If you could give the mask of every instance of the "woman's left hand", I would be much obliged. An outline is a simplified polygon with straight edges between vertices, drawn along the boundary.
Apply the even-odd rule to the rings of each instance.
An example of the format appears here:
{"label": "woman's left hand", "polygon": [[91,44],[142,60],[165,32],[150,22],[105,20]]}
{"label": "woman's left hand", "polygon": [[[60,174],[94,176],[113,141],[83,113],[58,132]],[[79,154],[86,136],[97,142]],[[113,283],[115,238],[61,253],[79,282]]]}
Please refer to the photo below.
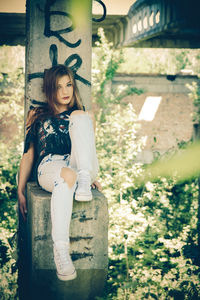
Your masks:
{"label": "woman's left hand", "polygon": [[91,187],[92,185],[92,189],[99,189],[97,190],[102,191],[102,187],[100,183],[101,182],[99,182],[95,180],[92,184]]}

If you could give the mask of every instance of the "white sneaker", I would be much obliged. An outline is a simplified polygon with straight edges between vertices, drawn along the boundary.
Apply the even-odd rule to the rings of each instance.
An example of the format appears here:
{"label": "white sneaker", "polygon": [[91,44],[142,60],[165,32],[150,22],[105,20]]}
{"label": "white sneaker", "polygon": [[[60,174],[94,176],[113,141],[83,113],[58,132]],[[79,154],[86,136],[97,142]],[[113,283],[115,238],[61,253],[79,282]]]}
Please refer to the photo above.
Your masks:
{"label": "white sneaker", "polygon": [[90,201],[92,200],[91,183],[91,179],[88,171],[87,171],[81,170],[83,171],[79,171],[78,176],[78,185],[77,189],[75,193],[75,200],[80,201]]}
{"label": "white sneaker", "polygon": [[54,259],[56,266],[57,271],[57,275],[60,280],[65,280],[63,281],[71,280],[75,279],[77,275],[76,272],[75,268],[72,262],[71,258],[69,254],[69,248],[67,243],[62,241],[59,241],[54,244]]}

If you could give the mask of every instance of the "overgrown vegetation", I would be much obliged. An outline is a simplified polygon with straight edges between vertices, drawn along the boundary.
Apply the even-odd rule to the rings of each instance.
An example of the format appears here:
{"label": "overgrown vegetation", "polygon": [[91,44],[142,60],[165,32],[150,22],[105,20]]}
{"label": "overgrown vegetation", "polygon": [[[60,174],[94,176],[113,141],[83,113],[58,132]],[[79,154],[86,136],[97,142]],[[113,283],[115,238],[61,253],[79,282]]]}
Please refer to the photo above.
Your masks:
{"label": "overgrown vegetation", "polygon": [[[8,53],[5,51],[1,52],[1,70],[6,71],[6,66],[7,68],[10,60],[6,60],[7,53],[13,54],[8,58],[14,61],[14,53],[16,59],[12,66],[12,70],[9,72],[1,73],[0,80],[0,95],[1,99],[0,104],[0,110],[1,130],[3,133],[0,138],[0,211],[0,264],[1,268],[0,273],[0,299],[7,300],[17,299],[17,251],[16,247],[17,213],[17,198],[16,175],[18,169],[22,146],[23,138],[23,118],[24,114],[23,110],[24,82],[24,76],[23,69],[18,66],[17,60],[18,54],[20,49],[15,49],[15,52],[8,49]],[[6,51],[5,47],[2,49]]]}
{"label": "overgrown vegetation", "polygon": [[193,114],[193,121],[198,124],[200,124],[200,86],[197,82],[193,82],[192,85],[188,85],[188,89],[189,88],[191,92],[189,94],[190,97],[193,102],[195,110]]}
{"label": "overgrown vegetation", "polygon": [[[128,94],[143,93],[134,86],[120,86],[119,90],[110,91],[110,83],[116,71],[129,70],[129,66],[133,66],[130,60],[126,60],[126,53],[114,50],[105,38],[102,30],[99,30],[100,41],[93,53],[93,99],[95,108],[97,112],[97,147],[100,164],[100,176],[105,194],[109,202],[109,213],[110,217],[109,230],[109,262],[108,279],[105,291],[104,299],[128,300],[153,299],[200,299],[200,282],[197,222],[198,189],[197,180],[190,179],[180,183],[173,175],[170,179],[160,178],[153,182],[149,181],[138,186],[137,179],[142,173],[145,167],[137,161],[138,154],[143,148],[144,140],[137,137],[138,124],[137,117],[131,104],[123,105],[121,99]],[[2,136],[0,147],[1,154],[0,163],[0,244],[0,298],[4,300],[17,299],[17,281],[15,233],[17,226],[17,218],[16,207],[17,199],[15,178],[22,149],[23,133],[23,70],[19,68],[21,61],[14,69],[13,65],[17,58],[12,60],[12,72],[8,73],[8,62],[13,54],[0,55],[0,62],[3,72],[0,79],[1,94],[0,113],[0,120],[4,121],[7,128],[11,127],[14,119],[16,130],[13,141],[5,144],[6,135]],[[136,49],[133,56],[135,69],[131,68],[131,72],[150,71],[166,73],[173,68],[170,64],[170,60],[166,60],[165,65],[159,63],[160,53],[157,57],[157,64],[153,64],[152,56],[147,63],[146,50]],[[177,54],[174,72],[194,65],[188,50],[183,50],[180,57],[178,52],[172,52]],[[200,65],[196,64],[196,69],[197,71]],[[193,100],[196,92],[194,88]]]}
{"label": "overgrown vegetation", "polygon": [[[100,89],[102,77],[104,88],[111,78],[103,76],[94,78],[94,93],[100,90],[101,94],[96,93],[98,107],[97,126],[97,146],[101,168],[100,173],[105,194],[109,203],[109,271],[107,285],[104,299],[200,299],[200,275],[197,238],[198,240],[197,225],[198,188],[197,180],[189,180],[179,183],[174,175],[171,179],[159,178],[153,182],[145,182],[142,186],[137,184],[137,179],[143,171],[144,167],[137,162],[137,156],[143,146],[143,140],[137,138],[137,117],[131,104],[123,106],[112,91],[108,93]],[[106,41],[102,31],[100,31],[99,51],[103,56],[108,47],[110,57],[115,60],[115,71],[119,66],[121,61],[110,45]],[[99,74],[109,74],[110,62],[102,64],[102,60],[98,55],[94,65],[96,70],[100,70]]]}
{"label": "overgrown vegetation", "polygon": [[199,62],[200,58],[199,49],[156,49],[144,48],[127,48],[123,50],[124,54],[124,61],[119,67],[118,71],[124,73],[146,73],[169,74],[178,74],[182,72],[186,74],[200,74],[200,66]]}

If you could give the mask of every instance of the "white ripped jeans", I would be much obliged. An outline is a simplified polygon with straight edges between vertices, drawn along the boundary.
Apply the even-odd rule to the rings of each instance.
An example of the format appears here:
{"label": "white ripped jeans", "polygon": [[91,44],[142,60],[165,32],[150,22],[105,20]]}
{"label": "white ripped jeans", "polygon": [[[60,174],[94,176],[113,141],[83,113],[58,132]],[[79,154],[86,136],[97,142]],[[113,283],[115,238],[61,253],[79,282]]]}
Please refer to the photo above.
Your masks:
{"label": "white ripped jeans", "polygon": [[69,243],[69,233],[73,202],[73,195],[76,187],[76,183],[70,188],[61,176],[61,171],[63,167],[71,168],[76,171],[85,170],[89,171],[92,183],[95,179],[98,171],[98,162],[96,154],[94,131],[92,121],[87,113],[83,114],[73,115],[69,117],[70,122],[69,126],[69,130],[72,146],[71,155],[54,155],[50,154],[44,157],[38,168],[38,181],[40,186],[45,190],[52,193],[51,198],[51,210],[52,232],[52,238],[54,243],[57,241],[64,241]]}

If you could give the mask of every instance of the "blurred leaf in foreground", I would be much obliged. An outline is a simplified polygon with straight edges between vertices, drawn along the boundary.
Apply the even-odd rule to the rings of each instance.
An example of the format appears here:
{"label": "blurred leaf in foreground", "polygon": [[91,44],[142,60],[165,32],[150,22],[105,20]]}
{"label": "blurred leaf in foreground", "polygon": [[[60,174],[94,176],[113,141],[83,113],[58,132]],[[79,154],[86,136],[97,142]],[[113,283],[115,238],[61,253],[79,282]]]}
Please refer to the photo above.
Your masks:
{"label": "blurred leaf in foreground", "polygon": [[196,142],[186,148],[181,150],[169,158],[162,159],[155,162],[148,166],[145,170],[143,176],[139,178],[139,181],[153,180],[159,177],[169,177],[176,176],[178,182],[183,181],[190,178],[197,177],[200,175],[200,142]]}
{"label": "blurred leaf in foreground", "polygon": [[92,0],[79,0],[73,1],[75,0],[70,0],[69,3],[69,8],[66,10],[70,11],[74,21],[75,21],[75,27],[78,27],[84,29],[88,26],[89,21],[87,21],[91,19],[91,12],[92,4]]}

